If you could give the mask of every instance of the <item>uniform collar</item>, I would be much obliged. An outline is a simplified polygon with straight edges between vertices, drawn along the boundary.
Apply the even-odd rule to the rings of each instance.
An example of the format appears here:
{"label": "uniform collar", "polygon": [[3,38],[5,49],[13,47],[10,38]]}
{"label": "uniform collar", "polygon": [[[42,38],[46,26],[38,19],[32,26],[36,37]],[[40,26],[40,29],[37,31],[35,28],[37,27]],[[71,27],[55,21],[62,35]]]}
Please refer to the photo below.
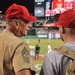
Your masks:
{"label": "uniform collar", "polygon": [[15,36],[10,30],[6,29],[5,28],[2,32],[2,33],[9,34]]}

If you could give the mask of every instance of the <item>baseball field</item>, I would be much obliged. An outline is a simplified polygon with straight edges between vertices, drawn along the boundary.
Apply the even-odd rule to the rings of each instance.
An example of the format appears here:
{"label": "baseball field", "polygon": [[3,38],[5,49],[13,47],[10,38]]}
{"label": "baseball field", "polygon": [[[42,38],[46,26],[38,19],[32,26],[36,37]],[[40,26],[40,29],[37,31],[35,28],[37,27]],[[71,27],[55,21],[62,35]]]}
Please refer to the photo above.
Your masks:
{"label": "baseball field", "polygon": [[[47,54],[48,48],[48,43],[50,42],[50,45],[53,51],[55,47],[56,48],[57,48],[61,46],[62,44],[63,46],[63,41],[62,43],[61,39],[50,39],[50,40],[49,42],[49,39],[42,39],[41,37],[39,45],[40,46],[40,50],[39,59],[37,60],[34,59],[34,56],[31,56],[33,60],[35,68],[36,73],[40,74],[39,73],[41,68],[44,60]],[[38,44],[38,38],[29,38],[29,46],[31,51],[35,51],[35,45]],[[23,41],[27,42],[27,38],[23,38]]]}

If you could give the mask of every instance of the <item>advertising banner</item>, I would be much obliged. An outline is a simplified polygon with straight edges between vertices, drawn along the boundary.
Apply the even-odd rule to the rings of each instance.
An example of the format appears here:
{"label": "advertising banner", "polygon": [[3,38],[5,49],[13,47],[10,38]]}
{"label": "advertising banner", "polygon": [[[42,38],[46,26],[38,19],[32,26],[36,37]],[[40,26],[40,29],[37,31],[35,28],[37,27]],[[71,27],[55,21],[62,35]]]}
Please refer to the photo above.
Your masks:
{"label": "advertising banner", "polygon": [[[70,9],[74,9],[74,0],[54,0],[50,1],[52,0],[49,1],[47,0],[46,5],[45,16],[50,16],[50,14],[60,14],[64,12],[65,11],[69,10]],[[50,8],[51,6],[51,10]]]}

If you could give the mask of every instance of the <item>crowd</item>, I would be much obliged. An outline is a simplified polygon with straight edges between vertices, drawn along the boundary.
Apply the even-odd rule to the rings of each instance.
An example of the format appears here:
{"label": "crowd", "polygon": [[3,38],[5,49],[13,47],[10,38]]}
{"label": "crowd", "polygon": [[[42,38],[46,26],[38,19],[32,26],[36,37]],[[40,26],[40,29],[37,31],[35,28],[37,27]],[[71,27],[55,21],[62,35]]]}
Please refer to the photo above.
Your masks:
{"label": "crowd", "polygon": [[42,29],[36,33],[39,34],[47,34],[48,36],[48,38],[53,39],[59,39],[60,38],[60,34],[58,30],[54,30],[53,28],[53,30],[49,29],[43,29],[45,28]]}

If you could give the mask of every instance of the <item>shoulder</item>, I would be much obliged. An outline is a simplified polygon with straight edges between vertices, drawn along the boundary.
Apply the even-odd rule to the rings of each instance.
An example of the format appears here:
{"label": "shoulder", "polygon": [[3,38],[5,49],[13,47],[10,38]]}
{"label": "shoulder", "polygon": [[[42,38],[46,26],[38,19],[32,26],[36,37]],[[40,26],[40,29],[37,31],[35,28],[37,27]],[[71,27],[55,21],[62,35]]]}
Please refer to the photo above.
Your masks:
{"label": "shoulder", "polygon": [[28,44],[21,39],[22,38],[14,37],[10,37],[12,38],[8,41],[6,42],[10,45],[8,46],[16,47],[20,47],[20,46],[24,47],[28,47]]}
{"label": "shoulder", "polygon": [[51,56],[55,58],[56,58],[60,56],[62,57],[63,55],[56,51],[57,50],[52,50],[47,56],[47,57]]}
{"label": "shoulder", "polygon": [[52,50],[52,52],[51,50],[47,56],[46,55],[45,62],[49,61],[50,62],[54,62],[58,63],[62,61],[62,58],[64,60],[68,57],[66,57],[62,54],[56,51],[57,50]]}
{"label": "shoulder", "polygon": [[16,37],[12,37],[11,40],[11,42],[17,44],[15,43],[20,43],[24,41],[20,38]]}

